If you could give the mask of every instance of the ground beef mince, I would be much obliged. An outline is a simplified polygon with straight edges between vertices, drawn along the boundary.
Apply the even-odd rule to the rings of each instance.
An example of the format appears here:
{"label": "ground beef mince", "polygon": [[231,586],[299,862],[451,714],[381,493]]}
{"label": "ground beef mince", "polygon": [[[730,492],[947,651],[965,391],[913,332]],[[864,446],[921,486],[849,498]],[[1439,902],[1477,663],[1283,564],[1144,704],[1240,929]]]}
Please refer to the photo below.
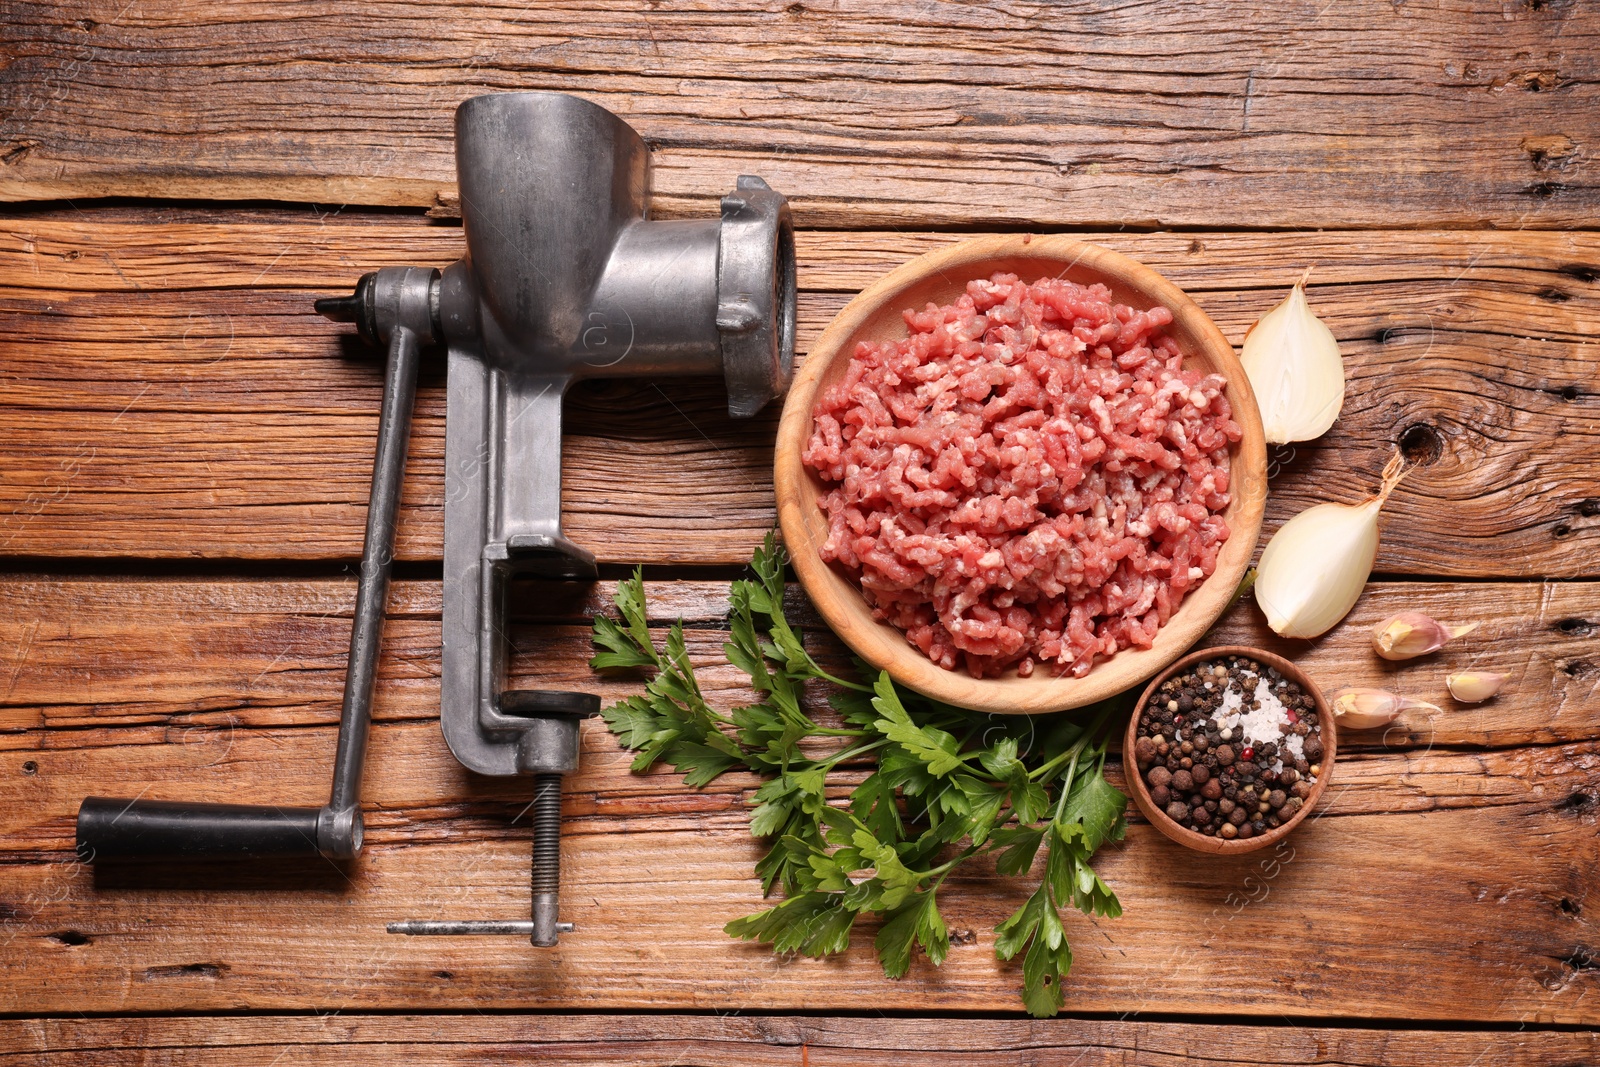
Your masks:
{"label": "ground beef mince", "polygon": [[1115,302],[1107,287],[1047,278],[1028,286],[1009,273],[973,282],[953,304],[904,313],[910,333],[903,341],[859,344],[843,377],[819,398],[804,460],[826,483],[820,502],[831,528],[821,556],[853,574],[876,617],[895,625],[936,664],[984,678],[1013,668],[1026,677],[1041,663],[1056,673],[1080,676],[1124,647],[1148,647],[1188,592],[1210,575],[1229,529],[1219,513],[1229,504],[1228,447],[1242,436],[1226,402],[1224,377],[1183,369],[1183,351],[1163,330],[1173,319],[1165,306],[1142,311]]}

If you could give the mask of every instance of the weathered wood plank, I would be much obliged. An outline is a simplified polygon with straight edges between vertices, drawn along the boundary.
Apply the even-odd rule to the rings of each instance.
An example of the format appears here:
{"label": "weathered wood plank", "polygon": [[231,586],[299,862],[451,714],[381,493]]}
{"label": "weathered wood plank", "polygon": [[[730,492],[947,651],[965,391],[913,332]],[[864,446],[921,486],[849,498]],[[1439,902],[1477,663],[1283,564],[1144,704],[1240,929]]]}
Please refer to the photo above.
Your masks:
{"label": "weathered wood plank", "polygon": [[[384,934],[383,923],[399,918],[525,918],[529,862],[526,830],[510,823],[519,806],[504,804],[496,811],[376,829],[361,859],[345,873],[321,866],[254,877],[235,872],[200,883],[171,868],[94,875],[61,852],[4,862],[7,951],[0,956],[3,1010],[20,1013],[213,1010],[402,1009],[423,999],[436,1008],[643,1009],[1014,1011],[1021,972],[992,958],[993,927],[1022,902],[1030,886],[979,872],[951,876],[940,902],[959,943],[938,971],[919,960],[899,984],[883,980],[864,940],[840,961],[774,960],[767,950],[729,940],[722,924],[761,905],[751,866],[760,852],[744,830],[708,823],[672,830],[635,825],[623,833],[590,833],[591,820],[573,818],[563,842],[564,915],[579,928],[554,951],[533,951],[519,939],[404,939]],[[1115,921],[1067,920],[1077,953],[1067,1001],[1073,1010],[1595,1023],[1592,889],[1600,851],[1593,798],[1600,785],[1600,755],[1591,747],[1550,753],[1502,772],[1525,792],[1523,802],[1436,808],[1427,814],[1341,814],[1346,794],[1336,788],[1325,816],[1298,832],[1276,856],[1199,860],[1140,823],[1097,864],[1127,910]],[[251,776],[270,780],[271,761]]]}
{"label": "weathered wood plank", "polygon": [[[335,742],[333,728],[236,725],[78,730],[39,746],[10,744],[3,756],[20,805],[0,813],[0,858],[13,863],[56,860],[72,851],[76,810],[84,794],[317,806],[326,798]],[[1477,752],[1426,746],[1383,746],[1368,739],[1343,758],[1335,778],[1339,802],[1324,811],[1325,818],[1415,815],[1455,810],[1585,808],[1600,758],[1600,745],[1593,741]],[[525,817],[532,788],[525,779],[483,779],[465,773],[445,749],[436,722],[382,722],[375,728],[369,757],[366,827],[369,844],[461,843],[526,832],[511,824]],[[736,836],[748,826],[751,799],[761,780],[749,774],[728,775],[702,790],[689,790],[669,767],[631,774],[631,754],[621,751],[602,723],[583,726],[583,768],[566,783],[569,834],[608,837],[621,849],[627,834],[716,832]],[[1123,772],[1113,763],[1107,773],[1120,786]],[[855,784],[859,769],[840,781]]]}
{"label": "weathered wood plank", "polygon": [[[526,781],[472,777],[451,759],[437,731],[437,585],[399,582],[389,625],[365,790],[369,848],[346,874],[324,867],[260,877],[235,874],[194,889],[178,871],[94,875],[71,858],[73,815],[83,794],[317,804],[331,767],[350,585],[334,581],[153,582],[31,579],[6,583],[7,715],[0,779],[0,1012],[345,1008],[467,1007],[845,1010],[1015,1010],[1016,971],[993,961],[991,929],[1026,893],[1020,885],[971,876],[947,888],[946,918],[974,935],[938,973],[920,963],[907,982],[886,983],[863,948],[841,963],[777,962],[720,934],[721,924],[759,905],[747,819],[754,778],[730,776],[704,791],[687,790],[669,770],[638,776],[600,723],[585,724],[583,769],[566,784],[566,908],[582,931],[545,956],[516,941],[402,941],[381,933],[390,918],[519,917],[527,897]],[[1516,669],[1512,687],[1494,702],[1379,737],[1351,737],[1321,815],[1274,858],[1200,859],[1136,823],[1127,843],[1106,853],[1102,870],[1128,910],[1117,922],[1072,922],[1079,958],[1068,1003],[1079,1011],[1163,1011],[1593,1023],[1594,929],[1586,905],[1600,861],[1600,759],[1593,678],[1596,585],[1377,584],[1349,624],[1302,655],[1316,678],[1372,682],[1396,674],[1363,647],[1370,621],[1406,602],[1458,619],[1486,601],[1498,605],[1481,642],[1463,641],[1463,662]],[[548,683],[626,693],[629,681],[590,677],[576,611],[594,608],[591,596],[535,605],[539,619],[514,634],[526,670]],[[652,598],[661,617],[684,616],[719,705],[743,696],[720,654],[721,583],[653,583]],[[1442,658],[1404,669],[1406,690],[1435,697]],[[1247,606],[1215,638],[1251,641],[1261,630]]]}
{"label": "weathered wood plank", "polygon": [[[0,482],[0,553],[16,555],[351,559],[359,550],[379,384],[370,362],[309,309],[311,294],[342,291],[362,269],[409,262],[446,263],[461,251],[458,228],[392,222],[100,223],[90,219],[12,219],[0,240],[0,326],[7,383],[0,405],[10,460]],[[1364,497],[1396,440],[1426,462],[1396,493],[1378,568],[1389,573],[1562,577],[1595,576],[1600,527],[1590,476],[1597,448],[1600,352],[1588,341],[1600,328],[1600,238],[1588,233],[1388,233],[1376,234],[1100,235],[1104,242],[1146,260],[1190,290],[1236,341],[1308,263],[1318,264],[1311,298],[1342,340],[1352,381],[1344,418],[1325,439],[1285,455],[1269,506],[1268,527],[1315,501]],[[740,563],[773,520],[769,471],[774,412],[742,424],[726,418],[720,386],[705,381],[587,383],[570,397],[564,460],[566,521],[571,535],[609,561]],[[934,234],[804,233],[800,236],[802,349],[855,289],[902,260],[955,237]],[[442,381],[437,371],[423,376],[398,539],[402,558],[438,558],[442,491]]]}
{"label": "weathered wood plank", "polygon": [[[211,763],[229,730],[337,724],[354,581],[192,581],[11,578],[0,583],[7,610],[0,623],[1,728],[0,750],[39,752],[103,746],[190,744]],[[1295,658],[1322,686],[1381,685],[1435,703],[1445,710],[1435,719],[1409,713],[1385,734],[1346,737],[1346,747],[1392,750],[1440,746],[1499,747],[1585,741],[1600,734],[1600,583],[1374,583],[1346,621],[1315,643],[1278,639],[1249,602],[1236,607],[1206,640],[1262,646]],[[593,690],[611,702],[636,690],[635,678],[591,672],[587,618],[609,606],[614,582],[592,586],[532,586],[513,631],[513,672],[541,677],[541,686]],[[379,721],[425,722],[437,716],[440,590],[438,583],[404,581],[393,586],[375,712]],[[755,698],[725,656],[726,582],[648,582],[649,607],[658,624],[685,619],[690,652],[714,700],[726,708]],[[1481,621],[1480,629],[1436,656],[1406,663],[1383,661],[1370,651],[1368,634],[1374,623],[1404,608],[1419,608],[1451,622]],[[1453,703],[1442,681],[1448,670],[1465,668],[1505,670],[1513,676],[1502,696],[1482,706]],[[819,658],[845,666],[844,652],[794,587],[789,604]],[[195,762],[185,757],[172,765],[178,776]],[[0,813],[0,817],[30,820],[37,812]]]}
{"label": "weathered wood plank", "polygon": [[1333,5],[1266,5],[1247,16],[1219,0],[1172,11],[1158,6],[986,7],[902,2],[827,8],[806,4],[500,4],[459,12],[403,2],[315,11],[277,0],[148,8],[77,0],[71,4],[10,4],[7,64],[0,82],[2,197],[18,199],[148,196],[433,205],[454,195],[450,112],[461,99],[486,91],[541,89],[577,92],[626,116],[656,147],[656,182],[666,213],[701,212],[738,172],[759,172],[792,198],[805,225],[1376,226],[1415,225],[1588,226],[1600,201],[1583,163],[1597,136],[1597,19],[1584,5],[1460,2],[1423,8],[1371,0]]}
{"label": "weathered wood plank", "polygon": [[1582,1062],[1600,1053],[1600,1038],[1591,1033],[1298,1028],[1084,1019],[1048,1021],[975,1019],[936,1020],[793,1017],[607,1016],[370,1016],[335,1014],[323,1016],[60,1019],[0,1022],[0,1062],[14,1059],[36,1064],[121,1065],[132,1052],[159,1056],[162,1063],[268,1067],[275,1063],[389,1064],[410,1056],[435,1064],[499,1063],[531,1057],[552,1066],[601,1063],[621,1067],[689,1063],[711,1067],[878,1067],[888,1061],[980,1067],[1027,1062],[1065,1063],[1078,1067],[1172,1067],[1184,1063],[1301,1067],[1423,1067],[1470,1062],[1492,1048],[1496,1067],[1529,1067]]}

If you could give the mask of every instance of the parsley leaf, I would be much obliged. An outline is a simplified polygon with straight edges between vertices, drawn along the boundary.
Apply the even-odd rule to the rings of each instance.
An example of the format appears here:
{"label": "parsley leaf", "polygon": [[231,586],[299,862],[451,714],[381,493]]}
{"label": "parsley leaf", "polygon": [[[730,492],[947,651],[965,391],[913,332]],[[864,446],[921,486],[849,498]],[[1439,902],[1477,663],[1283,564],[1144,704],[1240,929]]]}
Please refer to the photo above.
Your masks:
{"label": "parsley leaf", "polygon": [[[752,577],[733,582],[725,656],[748,677],[758,700],[723,714],[709,704],[694,672],[681,623],[668,626],[659,645],[650,628],[641,571],[619,585],[613,600],[617,615],[595,618],[593,668],[643,672],[643,691],[604,709],[604,719],[623,746],[636,752],[632,770],[641,773],[664,761],[698,788],[730,771],[748,771],[764,779],[751,798],[751,833],[769,844],[754,870],[766,895],[781,888],[784,900],[725,926],[730,936],[770,944],[775,952],[820,957],[847,950],[857,918],[870,914],[882,920],[873,944],[886,976],[902,977],[918,948],[937,967],[949,952],[949,934],[937,901],[947,875],[974,856],[991,854],[1000,877],[1027,876],[1044,850],[1043,876],[1025,904],[995,929],[995,952],[1002,961],[1022,956],[1022,1001],[1030,1014],[1056,1015],[1065,1001],[1060,983],[1072,965],[1062,907],[1105,918],[1120,915],[1120,903],[1090,864],[1099,847],[1124,835],[1126,798],[1104,779],[1104,726],[1128,701],[1108,701],[1079,717],[979,716],[896,687],[888,677],[855,660],[859,681],[834,675],[819,665],[784,612],[785,556],[770,533],[751,561]],[[832,714],[816,719],[808,710],[808,686],[822,689]]]}

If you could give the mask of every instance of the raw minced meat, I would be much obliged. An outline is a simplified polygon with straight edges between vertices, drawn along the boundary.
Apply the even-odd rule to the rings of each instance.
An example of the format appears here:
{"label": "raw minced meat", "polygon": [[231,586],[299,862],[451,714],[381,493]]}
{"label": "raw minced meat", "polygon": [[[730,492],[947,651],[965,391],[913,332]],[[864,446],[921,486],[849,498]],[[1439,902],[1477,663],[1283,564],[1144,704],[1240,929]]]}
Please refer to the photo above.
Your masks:
{"label": "raw minced meat", "polygon": [[830,529],[821,555],[852,573],[876,617],[897,627],[937,664],[982,678],[1014,668],[1024,677],[1042,663],[1058,674],[1085,675],[1098,659],[1129,647],[1147,648],[1187,594],[1211,574],[1229,529],[1220,514],[1229,504],[1228,446],[1242,435],[1225,396],[1225,378],[1184,369],[1182,349],[1163,330],[1173,317],[1162,305],[1143,311],[1115,302],[1107,287],[1047,278],[1028,286],[1009,273],[970,282],[955,303],[904,313],[910,336],[898,341],[859,344],[843,376],[819,397],[804,461],[825,482],[820,501]]}

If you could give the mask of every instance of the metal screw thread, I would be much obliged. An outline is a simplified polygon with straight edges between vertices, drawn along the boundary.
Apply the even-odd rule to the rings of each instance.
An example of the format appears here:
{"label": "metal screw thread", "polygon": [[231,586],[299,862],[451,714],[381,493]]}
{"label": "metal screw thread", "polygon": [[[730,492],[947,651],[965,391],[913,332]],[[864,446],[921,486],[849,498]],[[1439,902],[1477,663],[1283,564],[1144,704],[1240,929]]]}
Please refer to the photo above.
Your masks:
{"label": "metal screw thread", "polygon": [[559,889],[562,775],[547,773],[533,775],[534,793],[532,812],[533,840],[532,889],[534,893],[557,893]]}
{"label": "metal screw thread", "polygon": [[533,775],[534,793],[532,813],[533,832],[532,905],[533,932],[530,940],[535,946],[550,947],[556,945],[560,931],[558,912],[562,776],[553,772]]}

